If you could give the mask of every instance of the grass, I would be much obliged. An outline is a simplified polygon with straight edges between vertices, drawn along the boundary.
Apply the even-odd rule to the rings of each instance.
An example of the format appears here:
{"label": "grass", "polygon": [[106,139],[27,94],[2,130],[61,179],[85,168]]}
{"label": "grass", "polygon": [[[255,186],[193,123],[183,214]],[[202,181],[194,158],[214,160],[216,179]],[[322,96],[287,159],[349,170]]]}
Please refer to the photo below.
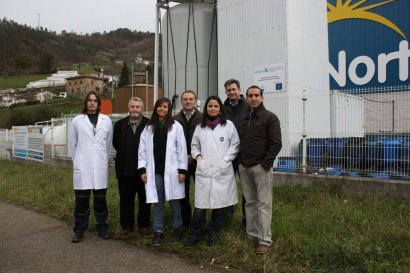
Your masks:
{"label": "grass", "polygon": [[[168,226],[165,243],[159,248],[151,247],[150,242],[152,237],[142,239],[135,235],[124,237],[120,235],[118,190],[114,172],[110,172],[108,197],[109,217],[109,224],[116,237],[123,240],[136,247],[175,254],[192,260],[199,264],[207,266],[213,265],[221,270],[226,267],[237,268],[251,272],[410,272],[410,199],[382,196],[356,197],[345,195],[338,186],[327,187],[316,185],[307,188],[296,186],[282,186],[274,188],[272,232],[274,241],[268,254],[259,257],[254,253],[257,242],[248,240],[244,231],[240,224],[242,215],[238,208],[235,213],[234,218],[224,231],[222,241],[214,247],[208,247],[202,241],[192,249],[186,249],[179,245],[173,245],[170,241],[171,227]],[[73,225],[72,214],[74,199],[71,168],[54,167],[43,164],[24,164],[0,159],[0,199],[11,203],[18,204],[62,220]],[[166,223],[170,223],[170,208],[166,206]],[[90,229],[94,227],[91,216]]]}
{"label": "grass", "polygon": [[52,111],[59,114],[53,118],[59,118],[63,114],[79,114],[83,106],[83,98],[77,97],[69,97],[64,99],[62,98],[54,98],[53,103],[49,104],[41,104],[22,106],[15,108],[2,110],[0,116],[0,128],[6,128],[9,123],[13,111],[23,109],[29,113],[33,113],[37,112],[46,105],[51,109],[56,111]]}
{"label": "grass", "polygon": [[47,74],[34,74],[36,75],[31,75],[11,76],[4,76],[0,77],[0,88],[25,88],[28,83],[31,82],[47,78],[47,77],[51,75]]}

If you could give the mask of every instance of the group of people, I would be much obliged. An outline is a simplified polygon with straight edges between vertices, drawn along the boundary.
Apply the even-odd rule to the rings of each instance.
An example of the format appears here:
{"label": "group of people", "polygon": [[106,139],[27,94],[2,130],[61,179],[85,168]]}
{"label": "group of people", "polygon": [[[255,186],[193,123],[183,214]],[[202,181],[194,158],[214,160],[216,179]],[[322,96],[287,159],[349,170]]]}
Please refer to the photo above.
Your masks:
{"label": "group of people", "polygon": [[[90,211],[89,201],[92,190],[94,197],[94,211],[97,232],[102,239],[109,239],[107,220],[108,212],[106,198],[108,183],[108,161],[111,145],[116,149],[115,167],[120,197],[120,223],[123,236],[134,231],[135,222],[134,217],[135,198],[138,194],[138,214],[137,225],[139,234],[144,237],[150,233],[151,205],[153,203],[153,245],[160,245],[164,239],[165,228],[164,221],[164,207],[167,200],[171,208],[172,218],[172,243],[180,243],[184,233],[188,233],[185,247],[191,248],[204,236],[209,246],[213,245],[220,239],[221,229],[231,218],[238,200],[236,177],[237,172],[243,188],[242,204],[243,218],[242,222],[250,239],[259,240],[255,253],[262,254],[267,252],[271,244],[272,198],[273,191],[271,170],[274,160],[282,148],[280,123],[276,115],[264,108],[263,101],[263,92],[257,85],[248,88],[244,97],[241,93],[239,80],[231,79],[224,84],[227,98],[223,103],[218,96],[210,96],[206,101],[202,112],[196,108],[196,95],[194,91],[186,90],[181,95],[182,110],[172,117],[172,103],[167,97],[156,100],[150,120],[143,116],[144,104],[140,98],[132,97],[128,104],[129,115],[112,125],[110,118],[100,113],[101,100],[98,94],[92,91],[87,94],[81,114],[73,119],[69,137],[69,143],[74,169],[75,210],[72,242],[76,243],[81,241],[88,226]],[[195,203],[193,210],[190,201],[191,178],[194,182],[195,190]],[[206,226],[206,210],[211,208],[211,218]]]}

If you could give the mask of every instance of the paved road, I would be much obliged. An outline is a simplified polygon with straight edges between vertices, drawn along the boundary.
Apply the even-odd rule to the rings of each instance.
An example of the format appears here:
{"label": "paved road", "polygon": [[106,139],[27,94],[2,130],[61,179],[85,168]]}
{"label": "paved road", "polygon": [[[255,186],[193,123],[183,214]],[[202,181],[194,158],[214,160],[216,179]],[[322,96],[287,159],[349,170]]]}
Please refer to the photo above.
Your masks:
{"label": "paved road", "polygon": [[191,273],[216,272],[209,268],[205,268],[170,254],[156,253],[128,245],[124,242],[116,240],[102,240],[95,234],[87,233],[82,242],[75,244],[71,243],[72,228],[60,221],[26,209],[0,201],[0,273],[21,273],[26,272],[35,273],[62,272],[91,273],[96,272],[101,273],[108,272],[113,273],[144,272],[148,273],[167,272],[187,272]]}

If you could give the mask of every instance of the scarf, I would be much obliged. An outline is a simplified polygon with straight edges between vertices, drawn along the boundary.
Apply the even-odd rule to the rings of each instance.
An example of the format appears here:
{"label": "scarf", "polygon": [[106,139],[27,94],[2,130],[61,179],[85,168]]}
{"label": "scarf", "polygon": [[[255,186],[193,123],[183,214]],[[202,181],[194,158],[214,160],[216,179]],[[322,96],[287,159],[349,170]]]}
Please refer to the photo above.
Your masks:
{"label": "scarf", "polygon": [[220,125],[221,120],[220,116],[216,117],[216,118],[212,120],[208,118],[206,120],[206,126],[210,128],[211,130],[215,130],[214,129],[219,123]]}
{"label": "scarf", "polygon": [[163,121],[159,120],[159,123],[158,123],[160,131],[162,132],[164,127],[167,122],[167,121],[166,117],[165,119],[161,120]]}

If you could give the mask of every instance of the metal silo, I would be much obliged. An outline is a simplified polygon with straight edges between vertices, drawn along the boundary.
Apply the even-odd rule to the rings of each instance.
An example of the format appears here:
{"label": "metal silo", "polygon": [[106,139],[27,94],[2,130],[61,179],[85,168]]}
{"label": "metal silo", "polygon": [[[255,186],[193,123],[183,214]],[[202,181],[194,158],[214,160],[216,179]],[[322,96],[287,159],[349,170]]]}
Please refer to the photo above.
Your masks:
{"label": "metal silo", "polygon": [[162,54],[163,84],[164,96],[175,100],[175,110],[181,109],[180,96],[182,92],[189,89],[197,93],[197,98],[203,102],[209,95],[218,95],[217,82],[218,84],[217,43],[217,35],[216,8],[213,4],[205,3],[196,3],[191,1],[188,3],[183,3],[170,8],[164,15],[162,19]]}

